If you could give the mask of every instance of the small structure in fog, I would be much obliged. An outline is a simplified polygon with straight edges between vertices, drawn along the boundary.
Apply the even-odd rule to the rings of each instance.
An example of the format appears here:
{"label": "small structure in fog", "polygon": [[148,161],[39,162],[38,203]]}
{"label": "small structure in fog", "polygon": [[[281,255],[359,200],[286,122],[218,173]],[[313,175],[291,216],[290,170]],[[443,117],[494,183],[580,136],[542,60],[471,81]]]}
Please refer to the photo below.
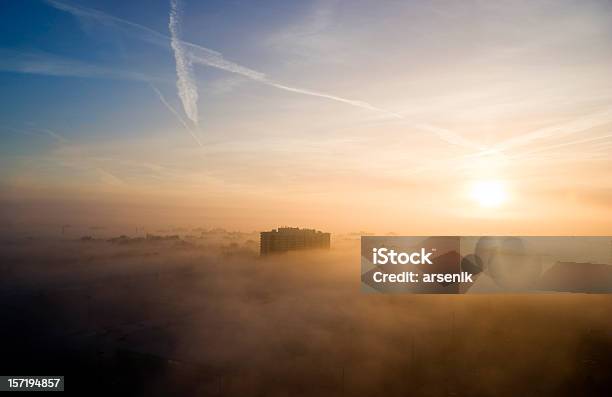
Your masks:
{"label": "small structure in fog", "polygon": [[149,241],[168,241],[170,240],[177,241],[181,240],[179,235],[161,235],[147,234],[146,236],[146,240]]}
{"label": "small structure in fog", "polygon": [[260,249],[260,255],[266,255],[271,253],[288,251],[292,250],[309,249],[330,249],[330,233],[326,233],[312,229],[304,229],[289,227],[282,227],[280,228],[266,232],[261,232]]}

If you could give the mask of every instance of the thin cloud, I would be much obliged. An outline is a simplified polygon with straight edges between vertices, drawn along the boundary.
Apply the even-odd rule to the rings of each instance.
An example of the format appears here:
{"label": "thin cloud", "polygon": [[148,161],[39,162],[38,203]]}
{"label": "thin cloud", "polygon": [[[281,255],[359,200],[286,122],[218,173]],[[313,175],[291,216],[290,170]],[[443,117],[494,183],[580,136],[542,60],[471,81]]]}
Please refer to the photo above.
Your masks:
{"label": "thin cloud", "polygon": [[107,14],[91,8],[73,5],[54,0],[43,0],[50,6],[59,10],[69,13],[78,18],[90,18],[101,22],[112,23],[119,27],[131,29],[132,33],[139,32],[142,39],[152,43],[166,47],[169,47],[169,37],[145,26]]}
{"label": "thin cloud", "polygon": [[566,147],[570,146],[579,145],[587,143],[597,142],[602,140],[606,140],[612,138],[612,134],[608,134],[606,135],[598,136],[594,137],[581,139],[557,144],[535,149],[512,157],[510,158],[513,159],[520,158],[524,156],[528,156],[533,154],[547,151]]}
{"label": "thin cloud", "polygon": [[180,38],[180,12],[178,0],[171,0],[170,4],[169,25],[169,29],[171,36],[171,46],[175,57],[177,77],[177,86],[178,94],[182,102],[185,113],[194,124],[198,125],[198,92],[197,87],[193,78],[192,61],[188,58],[183,44]]}
{"label": "thin cloud", "polygon": [[134,72],[107,68],[55,55],[40,51],[31,51],[19,52],[12,50],[4,49],[0,49],[0,71],[23,73],[24,74],[34,74],[52,76],[63,76],[97,78],[105,78],[131,80],[144,81],[151,80],[151,77],[138,72]]}
{"label": "thin cloud", "polygon": [[160,100],[169,111],[175,115],[177,119],[184,127],[189,133],[200,147],[203,146],[195,131],[190,127],[188,123],[184,120],[176,109],[171,105],[167,101],[159,89],[152,84],[149,84],[152,89],[158,96]]}
{"label": "thin cloud", "polygon": [[306,89],[288,86],[266,79],[260,81],[262,81],[274,87],[284,90],[296,93],[328,99],[339,102],[345,103],[357,107],[378,112],[387,116],[400,119],[405,118],[400,114],[374,106],[366,102],[362,101],[349,99],[329,94]]}
{"label": "thin cloud", "polygon": [[525,146],[539,140],[553,138],[557,138],[589,130],[593,128],[607,124],[612,123],[612,109],[606,109],[606,110],[564,123],[543,128],[509,139],[494,146],[492,150],[504,151],[510,149]]}
{"label": "thin cloud", "polygon": [[85,155],[83,148],[75,144],[69,139],[59,133],[47,128],[38,128],[20,129],[12,127],[6,127],[16,132],[29,135],[48,137],[53,140],[57,145],[60,150],[59,157],[46,157],[45,159],[61,166],[73,168],[79,170],[92,171],[97,174],[102,182],[108,185],[114,185],[129,186],[124,180],[108,170],[104,167],[97,165],[95,159],[89,156]]}
{"label": "thin cloud", "polygon": [[42,132],[49,136],[58,142],[62,144],[69,144],[69,140],[60,134],[54,131],[47,128],[42,128],[44,129],[37,129],[37,130]]}
{"label": "thin cloud", "polygon": [[17,133],[27,135],[39,137],[49,137],[55,141],[60,144],[65,144],[63,145],[71,144],[69,140],[60,134],[50,129],[46,128],[40,128],[30,127],[26,129],[17,128],[9,126],[4,126],[2,127]]}
{"label": "thin cloud", "polygon": [[[192,63],[200,64],[244,76],[254,81],[274,87],[278,89],[299,94],[322,98],[346,104],[355,107],[375,112],[384,116],[397,119],[407,119],[403,115],[395,112],[377,107],[367,102],[343,97],[331,94],[283,84],[269,78],[266,74],[225,59],[221,53],[198,45],[175,38],[176,43],[180,45],[186,52],[180,56],[188,56]],[[107,23],[112,23],[137,35],[148,42],[165,47],[172,44],[173,38],[162,34],[145,26],[92,9],[84,7],[71,5],[55,0],[45,0],[48,4],[57,9],[68,12],[79,18],[89,18]],[[470,149],[481,148],[481,146],[470,141],[454,132],[440,129],[436,127],[421,125],[416,127],[421,130],[431,133],[450,144],[466,147]]]}

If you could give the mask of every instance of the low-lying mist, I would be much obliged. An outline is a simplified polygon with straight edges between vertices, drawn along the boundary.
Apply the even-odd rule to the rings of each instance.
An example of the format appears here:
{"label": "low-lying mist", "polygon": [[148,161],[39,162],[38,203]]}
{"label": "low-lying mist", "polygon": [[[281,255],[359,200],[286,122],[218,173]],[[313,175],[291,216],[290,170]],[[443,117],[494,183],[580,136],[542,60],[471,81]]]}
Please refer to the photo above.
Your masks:
{"label": "low-lying mist", "polygon": [[612,387],[608,375],[612,369],[612,296],[575,294],[498,296],[376,295],[360,293],[359,240],[337,238],[329,251],[305,251],[259,257],[257,234],[227,234],[202,238],[157,241],[57,240],[17,240],[0,244],[0,289],[2,325],[0,335],[7,345],[2,366],[3,373],[66,375],[67,389],[96,381],[101,392],[128,390],[130,394],[159,395],[312,396],[424,395],[428,396],[609,395]]}

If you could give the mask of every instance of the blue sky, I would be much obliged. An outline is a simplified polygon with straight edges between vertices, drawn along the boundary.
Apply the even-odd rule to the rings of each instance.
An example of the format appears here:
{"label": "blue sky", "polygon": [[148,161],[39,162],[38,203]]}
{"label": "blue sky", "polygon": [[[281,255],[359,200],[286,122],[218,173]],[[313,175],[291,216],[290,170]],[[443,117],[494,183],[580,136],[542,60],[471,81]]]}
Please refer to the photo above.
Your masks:
{"label": "blue sky", "polygon": [[[260,227],[267,211],[278,208],[286,225],[337,214],[337,208],[358,195],[361,200],[333,218],[337,228],[360,226],[351,215],[356,211],[369,214],[364,223],[400,228],[391,209],[379,220],[377,198],[383,195],[407,213],[433,214],[460,224],[467,218],[477,223],[537,214],[554,197],[547,219],[564,212],[608,214],[612,183],[608,174],[612,93],[612,4],[607,1],[420,1],[398,2],[358,1],[130,1],[8,0],[0,4],[0,155],[0,196],[10,202],[57,197],[59,201],[92,196],[116,203],[145,199],[153,205],[170,200],[182,205],[251,219],[244,224]],[[504,185],[510,199],[505,207],[487,213],[469,198],[469,185]],[[289,209],[308,202],[313,213],[293,214]],[[434,194],[415,194],[415,185]]]}

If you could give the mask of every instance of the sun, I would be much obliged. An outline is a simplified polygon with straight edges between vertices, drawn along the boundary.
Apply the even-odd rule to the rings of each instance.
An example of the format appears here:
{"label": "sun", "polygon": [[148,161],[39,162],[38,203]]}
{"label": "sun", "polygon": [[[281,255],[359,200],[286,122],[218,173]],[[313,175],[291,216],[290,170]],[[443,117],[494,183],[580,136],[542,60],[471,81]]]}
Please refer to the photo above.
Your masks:
{"label": "sun", "polygon": [[507,201],[508,196],[505,184],[503,182],[496,180],[481,180],[473,183],[471,187],[471,196],[481,207],[494,208],[501,206]]}

